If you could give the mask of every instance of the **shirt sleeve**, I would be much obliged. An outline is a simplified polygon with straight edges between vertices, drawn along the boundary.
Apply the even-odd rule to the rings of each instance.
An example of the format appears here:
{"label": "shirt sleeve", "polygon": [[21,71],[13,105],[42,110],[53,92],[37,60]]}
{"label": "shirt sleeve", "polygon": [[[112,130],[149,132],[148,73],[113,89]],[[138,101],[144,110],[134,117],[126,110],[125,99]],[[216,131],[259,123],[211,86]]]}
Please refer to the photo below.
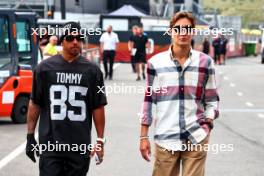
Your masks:
{"label": "shirt sleeve", "polygon": [[95,82],[94,86],[95,85],[93,93],[92,105],[92,109],[96,109],[100,107],[100,106],[104,106],[107,105],[107,101],[105,93],[105,89],[104,84],[103,75],[100,69],[98,67],[97,72],[95,78]]}
{"label": "shirt sleeve", "polygon": [[152,113],[152,109],[153,105],[155,102],[155,94],[153,90],[153,86],[155,77],[156,76],[156,72],[151,63],[149,62],[148,61],[147,68],[146,83],[146,87],[145,91],[144,100],[142,107],[142,109],[140,113],[140,122],[142,125],[146,125],[150,126],[152,123],[153,118]]}
{"label": "shirt sleeve", "polygon": [[134,36],[132,34],[129,38],[129,41],[134,42]]}
{"label": "shirt sleeve", "polygon": [[102,43],[103,41],[104,43],[104,34],[102,34],[99,41]]}
{"label": "shirt sleeve", "polygon": [[148,36],[145,35],[145,44],[149,43],[148,42]]}
{"label": "shirt sleeve", "polygon": [[40,72],[39,66],[37,66],[33,73],[32,89],[31,96],[32,97],[30,97],[34,104],[41,105],[43,102],[42,97],[43,99],[43,95],[42,82]]}
{"label": "shirt sleeve", "polygon": [[119,41],[118,35],[116,33],[116,43],[120,42]]}
{"label": "shirt sleeve", "polygon": [[49,53],[50,49],[50,44],[47,44],[44,49],[43,53],[44,55],[47,54],[51,54]]}
{"label": "shirt sleeve", "polygon": [[205,114],[206,118],[215,119],[219,116],[219,97],[217,89],[215,71],[215,67],[212,59],[210,59],[208,70],[207,83],[206,81],[205,89],[205,93],[204,97],[205,97],[204,101],[205,105]]}

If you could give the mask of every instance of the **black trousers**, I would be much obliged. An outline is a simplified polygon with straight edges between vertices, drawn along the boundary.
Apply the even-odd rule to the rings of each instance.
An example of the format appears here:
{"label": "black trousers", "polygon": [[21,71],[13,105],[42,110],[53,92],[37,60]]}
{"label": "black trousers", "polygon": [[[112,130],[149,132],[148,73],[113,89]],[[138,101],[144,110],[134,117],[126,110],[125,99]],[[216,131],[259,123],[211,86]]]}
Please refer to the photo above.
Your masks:
{"label": "black trousers", "polygon": [[218,53],[214,52],[214,62],[217,63],[220,59],[220,53]]}
{"label": "black trousers", "polygon": [[133,56],[131,56],[131,64],[133,72],[136,72],[136,68],[135,57]]}
{"label": "black trousers", "polygon": [[264,64],[264,47],[261,54],[262,58],[261,63]]}
{"label": "black trousers", "polygon": [[[105,50],[103,53],[103,60],[104,68],[106,76],[108,76],[109,75],[111,79],[113,75],[113,67],[115,55],[115,50]],[[109,70],[108,67],[108,60],[109,62]]]}
{"label": "black trousers", "polygon": [[90,160],[90,158],[87,153],[83,155],[79,153],[73,152],[58,153],[54,152],[50,152],[40,155],[39,165],[40,175],[41,176],[86,176],[88,172],[89,168]]}

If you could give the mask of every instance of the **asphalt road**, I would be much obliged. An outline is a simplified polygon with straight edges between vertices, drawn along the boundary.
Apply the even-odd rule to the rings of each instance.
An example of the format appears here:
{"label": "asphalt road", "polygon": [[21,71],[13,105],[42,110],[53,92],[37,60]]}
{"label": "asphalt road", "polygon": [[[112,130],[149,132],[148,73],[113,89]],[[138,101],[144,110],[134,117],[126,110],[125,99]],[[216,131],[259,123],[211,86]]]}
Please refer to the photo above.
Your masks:
{"label": "asphalt road", "polygon": [[[263,176],[264,170],[264,95],[263,91],[264,85],[264,65],[260,65],[260,57],[249,57],[247,58],[238,58],[228,60],[226,66],[217,66],[218,82],[221,102],[220,106],[221,110],[220,118],[216,120],[214,129],[211,135],[210,142],[211,146],[217,146],[209,151],[206,169],[206,176]],[[143,93],[139,90],[145,85],[144,81],[136,82],[136,76],[132,72],[129,64],[121,64],[116,66],[113,81],[106,81],[106,85],[109,89],[108,100],[109,104],[106,108],[106,116],[107,120],[106,129],[107,143],[105,147],[105,157],[102,165],[96,166],[93,158],[90,167],[90,171],[88,175],[97,176],[151,176],[153,162],[149,163],[145,162],[141,157],[139,151],[139,120],[138,115],[143,98]],[[13,125],[10,119],[0,119],[0,176],[33,176],[38,175],[38,164],[34,164],[25,156],[23,146],[26,137],[26,125]],[[126,93],[121,90],[114,92],[110,90],[121,85],[133,87],[136,86],[138,92],[131,91],[130,93]],[[233,151],[223,151],[227,149],[220,150],[223,145],[231,147]]]}

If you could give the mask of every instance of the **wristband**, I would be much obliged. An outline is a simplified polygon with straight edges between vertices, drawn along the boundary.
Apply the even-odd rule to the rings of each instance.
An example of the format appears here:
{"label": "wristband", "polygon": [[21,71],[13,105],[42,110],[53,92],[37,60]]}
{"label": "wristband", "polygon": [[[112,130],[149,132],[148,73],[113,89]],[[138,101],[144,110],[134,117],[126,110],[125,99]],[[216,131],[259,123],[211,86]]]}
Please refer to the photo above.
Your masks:
{"label": "wristband", "polygon": [[34,135],[34,133],[30,133],[30,135],[28,132],[27,137],[28,141],[30,139],[35,138]]}
{"label": "wristband", "polygon": [[147,139],[149,139],[149,136],[140,136],[140,140]]}
{"label": "wristband", "polygon": [[106,143],[106,138],[97,138],[96,141],[101,142],[104,144]]}

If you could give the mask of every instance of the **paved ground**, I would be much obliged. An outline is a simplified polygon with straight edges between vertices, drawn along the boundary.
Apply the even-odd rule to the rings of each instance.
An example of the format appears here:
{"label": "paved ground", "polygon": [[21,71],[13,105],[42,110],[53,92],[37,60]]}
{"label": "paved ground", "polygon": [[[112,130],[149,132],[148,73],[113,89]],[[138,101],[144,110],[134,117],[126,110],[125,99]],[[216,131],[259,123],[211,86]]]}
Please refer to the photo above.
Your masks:
{"label": "paved ground", "polygon": [[[209,152],[206,175],[211,176],[262,176],[264,172],[264,138],[263,134],[264,130],[264,95],[263,91],[264,83],[264,65],[260,65],[260,58],[250,57],[246,58],[238,58],[229,60],[226,66],[217,66],[218,80],[220,89],[221,103],[221,116],[215,123],[215,128],[212,134],[210,144],[228,144],[232,146],[233,151],[216,153],[212,151]],[[106,146],[105,156],[103,165],[95,166],[93,159],[90,168],[90,175],[95,176],[151,176],[152,163],[148,163],[142,160],[138,149],[139,125],[138,113],[143,99],[143,94],[138,93],[120,94],[109,93],[108,98],[109,104],[106,108],[107,120],[106,133],[108,140]],[[26,129],[25,125],[13,125],[10,120],[0,120],[0,176],[33,176],[38,174],[38,165],[33,163],[25,156],[24,152],[20,153],[18,147],[16,157],[9,162],[4,162],[11,157],[9,154],[25,141]],[[121,64],[115,71],[115,77],[113,81],[107,81],[106,85],[113,88],[117,85],[135,85],[139,89],[144,86],[144,82],[135,82],[135,76],[131,72],[130,64]],[[12,152],[11,156],[16,156],[16,153]],[[2,163],[8,163],[2,167]]]}

